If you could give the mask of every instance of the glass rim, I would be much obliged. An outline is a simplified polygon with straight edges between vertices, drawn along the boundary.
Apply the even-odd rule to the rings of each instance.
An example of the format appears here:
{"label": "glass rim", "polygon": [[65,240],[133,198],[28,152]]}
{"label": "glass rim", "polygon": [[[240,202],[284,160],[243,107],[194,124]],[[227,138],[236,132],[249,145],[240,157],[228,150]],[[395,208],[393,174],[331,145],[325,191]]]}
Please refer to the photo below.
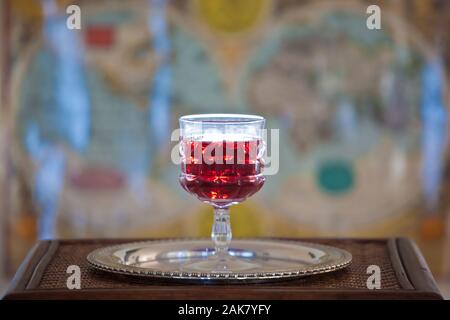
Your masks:
{"label": "glass rim", "polygon": [[[207,113],[203,114],[197,114],[185,115],[179,118],[180,123],[187,122],[185,123],[202,124],[254,124],[261,123],[265,122],[265,118],[261,116],[256,115],[244,114],[220,113]],[[218,119],[223,119],[222,121]]]}

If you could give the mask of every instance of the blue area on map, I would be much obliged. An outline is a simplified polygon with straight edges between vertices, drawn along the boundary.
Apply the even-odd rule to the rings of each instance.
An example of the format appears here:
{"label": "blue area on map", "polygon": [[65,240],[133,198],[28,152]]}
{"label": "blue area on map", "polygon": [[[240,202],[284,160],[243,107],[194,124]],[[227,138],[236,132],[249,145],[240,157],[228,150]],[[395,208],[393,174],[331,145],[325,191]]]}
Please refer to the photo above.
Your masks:
{"label": "blue area on map", "polygon": [[438,59],[432,59],[424,68],[422,76],[422,115],[423,125],[422,150],[423,154],[422,175],[423,190],[428,207],[432,209],[437,205],[439,193],[439,187],[442,179],[443,169],[444,152],[447,139],[447,111],[443,101],[443,87],[444,83],[442,62]]}
{"label": "blue area on map", "polygon": [[151,8],[148,21],[150,30],[153,35],[153,49],[157,58],[160,63],[155,72],[153,83],[153,87],[150,94],[149,101],[149,127],[151,131],[151,135],[156,148],[165,147],[170,139],[170,125],[171,105],[170,98],[171,94],[172,72],[170,58],[171,48],[167,29],[166,8],[167,0],[150,0]]}
{"label": "blue area on map", "polygon": [[49,72],[39,72],[39,65],[32,65],[31,70],[38,72],[39,78],[27,77],[24,84],[25,99],[19,113],[24,145],[31,159],[38,164],[33,183],[33,195],[40,210],[40,216],[38,232],[41,239],[46,239],[55,237],[56,212],[65,174],[65,166],[66,160],[60,144],[62,142],[77,152],[83,152],[89,144],[90,126],[90,99],[87,91],[85,74],[82,61],[82,51],[75,33],[67,28],[65,17],[57,16],[46,20],[43,30],[44,36],[48,44],[48,50],[38,54],[36,61]]}

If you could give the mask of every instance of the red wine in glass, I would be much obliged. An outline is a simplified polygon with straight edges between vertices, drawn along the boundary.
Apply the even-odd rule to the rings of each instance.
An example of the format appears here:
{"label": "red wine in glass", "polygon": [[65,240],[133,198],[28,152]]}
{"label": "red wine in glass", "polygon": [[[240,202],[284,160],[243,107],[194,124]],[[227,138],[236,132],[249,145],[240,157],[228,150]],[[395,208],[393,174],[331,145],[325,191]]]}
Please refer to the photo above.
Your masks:
{"label": "red wine in glass", "polygon": [[185,190],[197,196],[201,201],[219,206],[226,206],[244,201],[248,197],[260,190],[264,183],[265,179],[262,174],[263,164],[261,153],[261,149],[263,145],[262,139],[254,138],[246,138],[243,140],[199,141],[191,139],[181,140],[181,144],[180,148],[182,157],[180,182]]}

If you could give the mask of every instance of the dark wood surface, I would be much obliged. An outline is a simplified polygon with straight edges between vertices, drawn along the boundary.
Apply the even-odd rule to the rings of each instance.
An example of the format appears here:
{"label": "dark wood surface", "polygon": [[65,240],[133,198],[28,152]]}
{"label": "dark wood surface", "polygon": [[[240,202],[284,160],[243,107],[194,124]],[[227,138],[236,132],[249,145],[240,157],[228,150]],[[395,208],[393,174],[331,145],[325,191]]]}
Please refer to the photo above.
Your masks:
{"label": "dark wood surface", "polygon": [[[388,288],[383,288],[383,270],[381,275],[382,289],[369,290],[360,285],[342,283],[337,286],[336,279],[353,279],[349,273],[363,270],[371,260],[371,252],[364,252],[355,263],[365,264],[327,275],[311,276],[321,277],[319,282],[301,280],[272,282],[263,284],[223,285],[194,284],[158,281],[136,282],[134,278],[103,274],[99,275],[88,267],[83,267],[81,272],[86,273],[91,285],[79,290],[70,290],[58,284],[52,272],[53,264],[58,258],[68,262],[70,257],[61,257],[64,246],[74,248],[95,244],[99,246],[137,240],[61,240],[41,241],[34,246],[20,267],[4,299],[235,299],[390,299],[443,299],[425,261],[417,247],[411,240],[404,238],[386,239],[327,239],[325,243],[338,245],[346,244],[352,248],[374,242],[379,246],[385,246],[392,274]],[[85,266],[84,255],[74,259],[80,259],[79,264]],[[300,239],[312,242],[323,242],[323,239]],[[110,282],[97,282],[106,280]]]}

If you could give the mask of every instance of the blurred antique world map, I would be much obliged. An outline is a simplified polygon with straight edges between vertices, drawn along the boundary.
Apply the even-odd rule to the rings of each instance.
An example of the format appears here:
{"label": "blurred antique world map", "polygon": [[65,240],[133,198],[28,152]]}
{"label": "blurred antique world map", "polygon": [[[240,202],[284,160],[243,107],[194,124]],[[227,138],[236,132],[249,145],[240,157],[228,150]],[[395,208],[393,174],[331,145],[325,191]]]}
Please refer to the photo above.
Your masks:
{"label": "blurred antique world map", "polygon": [[[81,1],[82,30],[72,32],[65,27],[65,1],[50,1],[46,7],[37,1],[11,1],[12,23],[11,120],[15,142],[13,149],[15,187],[11,196],[15,221],[34,225],[40,237],[209,236],[212,210],[183,191],[178,183],[179,168],[170,162],[170,153],[176,142],[170,142],[170,133],[177,128],[179,115],[195,113],[246,113],[263,115],[267,120],[267,128],[280,128],[280,172],[268,178],[259,194],[231,209],[234,236],[338,236],[414,234],[424,214],[435,215],[442,206],[441,191],[446,126],[445,75],[434,39],[429,37],[421,19],[408,18],[404,1],[392,1],[390,5],[383,4],[382,30],[366,29],[366,3],[361,1],[282,1],[260,0],[232,1],[122,1]],[[427,7],[414,0],[416,13]]]}

